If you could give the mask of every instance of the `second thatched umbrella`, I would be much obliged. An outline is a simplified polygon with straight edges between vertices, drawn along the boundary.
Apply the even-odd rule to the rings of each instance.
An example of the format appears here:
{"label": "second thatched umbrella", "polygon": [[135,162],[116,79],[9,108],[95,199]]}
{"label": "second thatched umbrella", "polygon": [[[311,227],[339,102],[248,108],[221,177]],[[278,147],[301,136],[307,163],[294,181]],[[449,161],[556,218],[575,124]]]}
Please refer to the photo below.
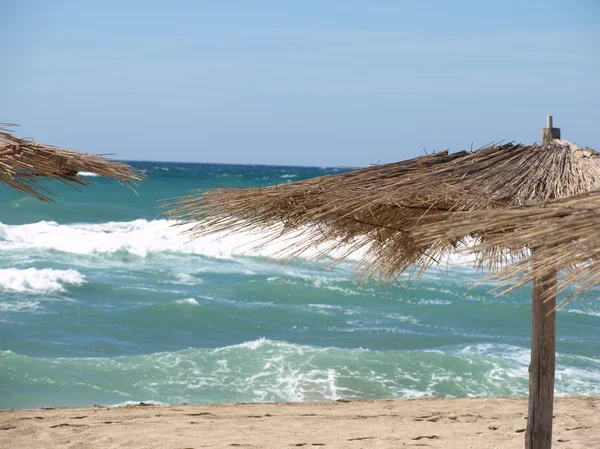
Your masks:
{"label": "second thatched umbrella", "polygon": [[88,172],[114,179],[127,184],[142,179],[141,173],[124,163],[111,161],[99,156],[42,144],[37,142],[16,137],[12,133],[10,127],[15,125],[0,123],[0,183],[46,202],[52,202],[51,190],[40,182],[44,179],[53,179],[58,180],[74,187],[88,185],[90,181],[78,173],[83,172]]}
{"label": "second thatched umbrella", "polygon": [[[293,240],[286,255],[295,255],[316,244],[323,244],[324,252],[334,248],[343,249],[340,259],[360,248],[368,249],[360,267],[364,277],[379,276],[393,280],[409,267],[426,268],[454,250],[461,242],[473,239],[481,244],[486,241],[486,232],[472,232],[459,236],[435,235],[426,244],[412,237],[413,230],[442,221],[451,224],[457,212],[529,204],[600,189],[600,157],[597,152],[560,140],[559,129],[553,128],[550,119],[548,127],[543,130],[543,145],[506,144],[486,147],[472,153],[463,152],[452,154],[444,152],[397,163],[371,167],[346,173],[260,189],[225,189],[189,196],[172,203],[170,216],[195,225],[188,232],[193,236],[225,231],[229,232],[269,229],[273,238],[300,232],[302,241]],[[530,372],[530,401],[526,444],[528,448],[549,448],[551,440],[554,369],[554,305],[539,299],[556,277],[549,274],[534,280],[533,297],[532,361]],[[492,267],[504,265],[508,253],[517,259],[525,257],[527,248],[488,246],[478,253],[478,262]]]}

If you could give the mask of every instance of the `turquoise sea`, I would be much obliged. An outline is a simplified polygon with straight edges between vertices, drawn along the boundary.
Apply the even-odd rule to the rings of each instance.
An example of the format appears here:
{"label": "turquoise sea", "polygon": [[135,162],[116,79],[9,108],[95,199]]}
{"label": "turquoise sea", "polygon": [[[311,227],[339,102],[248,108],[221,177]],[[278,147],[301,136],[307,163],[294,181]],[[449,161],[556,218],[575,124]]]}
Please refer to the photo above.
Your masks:
{"label": "turquoise sea", "polygon": [[[448,265],[426,273],[421,280],[400,279],[398,285],[360,284],[354,277],[352,260],[331,270],[325,261],[282,264],[269,259],[270,249],[251,250],[248,244],[257,237],[245,235],[206,237],[189,243],[172,221],[160,217],[157,200],[215,187],[265,186],[333,173],[340,170],[325,168],[134,162],[135,167],[146,170],[147,179],[133,191],[113,181],[92,177],[93,185],[78,192],[60,185],[58,203],[50,205],[3,190],[0,202],[0,408],[111,405],[135,402],[182,403],[246,402],[428,397],[517,396],[527,395],[530,321],[530,288],[524,287],[499,299],[490,294],[493,284],[476,284],[482,277],[456,257]],[[600,395],[600,302],[591,301],[572,305],[558,313],[557,395]]]}

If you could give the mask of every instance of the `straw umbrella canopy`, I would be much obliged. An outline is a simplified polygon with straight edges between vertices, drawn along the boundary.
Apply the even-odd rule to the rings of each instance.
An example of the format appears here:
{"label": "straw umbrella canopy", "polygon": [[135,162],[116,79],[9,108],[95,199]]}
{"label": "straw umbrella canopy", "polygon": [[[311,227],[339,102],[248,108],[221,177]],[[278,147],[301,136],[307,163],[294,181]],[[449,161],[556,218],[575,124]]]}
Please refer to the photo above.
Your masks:
{"label": "straw umbrella canopy", "polygon": [[[526,204],[585,192],[600,187],[600,158],[594,150],[581,148],[564,140],[555,140],[547,146],[514,144],[492,145],[471,153],[465,152],[450,154],[446,151],[401,162],[370,167],[354,171],[292,183],[261,188],[212,190],[203,194],[184,197],[170,203],[168,214],[181,220],[181,224],[194,224],[187,232],[193,237],[219,232],[267,230],[272,238],[301,233],[301,241],[295,239],[282,256],[294,256],[319,243],[327,255],[330,249],[344,249],[340,258],[360,248],[369,249],[361,263],[361,273],[365,278],[374,277],[392,280],[411,267],[426,268],[453,252],[467,234],[458,237],[433,239],[425,245],[411,237],[411,230],[447,219],[447,212],[467,211]],[[479,262],[494,267],[507,262],[502,248],[489,247],[480,255]]]}
{"label": "straw umbrella canopy", "polygon": [[577,287],[556,308],[562,307],[570,301],[586,296],[594,287],[600,284],[600,190],[587,193],[526,206],[456,213],[450,222],[433,223],[415,230],[413,237],[423,245],[431,244],[431,239],[441,235],[449,239],[477,233],[485,233],[486,239],[462,250],[468,252],[477,252],[492,247],[515,248],[537,248],[538,256],[535,260],[524,258],[497,271],[493,275],[504,289],[501,293],[506,293],[531,281],[536,277],[562,271],[564,275],[557,287],[558,294],[573,286]]}
{"label": "straw umbrella canopy", "polygon": [[43,144],[37,142],[16,137],[12,133],[10,127],[15,125],[0,123],[0,183],[8,187],[34,197],[45,202],[53,202],[51,197],[52,191],[45,185],[41,183],[41,179],[55,179],[76,188],[90,184],[89,180],[78,174],[82,172],[88,172],[114,179],[129,185],[134,181],[143,179],[141,173],[124,163],[110,161],[99,155],[94,155]]}
{"label": "straw umbrella canopy", "polygon": [[[444,221],[450,228],[457,213],[531,204],[600,189],[600,156],[596,151],[561,140],[559,130],[552,127],[550,117],[548,127],[543,130],[543,145],[524,145],[512,143],[488,146],[476,151],[450,154],[446,151],[401,162],[370,167],[346,173],[264,188],[214,190],[181,198],[168,204],[170,216],[180,219],[182,224],[194,224],[187,232],[192,237],[221,232],[267,230],[273,239],[300,234],[301,240],[292,239],[284,256],[294,256],[320,243],[325,252],[337,248],[339,261],[361,247],[367,250],[359,268],[363,276],[394,279],[410,267],[422,270],[437,262],[467,241],[486,242],[486,232],[470,232],[463,235],[436,234],[426,241],[413,237],[414,230]],[[554,373],[554,308],[538,299],[555,280],[555,273],[535,278],[533,291],[532,362],[530,368],[530,399],[526,446],[530,448],[550,448],[551,438]],[[527,247],[488,245],[477,253],[477,263],[494,268],[501,267],[511,259],[522,260],[527,254]]]}

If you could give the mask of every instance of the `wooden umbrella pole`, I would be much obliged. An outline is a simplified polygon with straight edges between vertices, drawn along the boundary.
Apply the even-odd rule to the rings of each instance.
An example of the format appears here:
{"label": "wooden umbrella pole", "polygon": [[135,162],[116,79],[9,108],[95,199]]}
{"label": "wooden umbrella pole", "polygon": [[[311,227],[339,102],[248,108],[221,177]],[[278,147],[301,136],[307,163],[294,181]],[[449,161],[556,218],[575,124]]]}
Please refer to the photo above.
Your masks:
{"label": "wooden umbrella pole", "polygon": [[[526,449],[550,449],[552,444],[552,429],[555,371],[556,319],[556,294],[557,272],[538,276],[534,279],[532,289],[532,304],[531,359],[529,370],[529,392],[528,419],[526,433]],[[554,139],[560,139],[560,129],[552,127],[552,117],[548,116],[548,126],[542,130],[542,144],[548,144]],[[541,255],[542,248],[532,248],[531,253],[531,259],[534,265]]]}
{"label": "wooden umbrella pole", "polygon": [[[550,449],[552,440],[552,429],[555,371],[556,311],[556,288],[557,276],[555,272],[544,276],[536,277],[533,282],[532,295],[532,301],[531,360],[529,368],[529,394],[528,417],[526,433],[526,449]],[[533,249],[531,257],[535,261],[537,249]]]}

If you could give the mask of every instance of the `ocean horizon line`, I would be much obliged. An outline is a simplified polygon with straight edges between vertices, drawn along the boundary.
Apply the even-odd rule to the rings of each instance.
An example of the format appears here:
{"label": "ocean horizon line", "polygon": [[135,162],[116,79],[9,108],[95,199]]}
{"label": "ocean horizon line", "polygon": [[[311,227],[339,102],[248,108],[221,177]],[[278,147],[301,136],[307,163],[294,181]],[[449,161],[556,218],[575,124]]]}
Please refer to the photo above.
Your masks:
{"label": "ocean horizon line", "polygon": [[175,164],[196,165],[194,164],[203,165],[237,166],[254,167],[290,168],[309,168],[332,169],[337,169],[352,170],[366,167],[361,166],[348,166],[342,165],[338,166],[328,165],[300,165],[280,164],[254,163],[238,163],[216,162],[201,162],[179,161],[155,160],[124,159],[113,159],[118,162],[131,163],[160,163]]}

